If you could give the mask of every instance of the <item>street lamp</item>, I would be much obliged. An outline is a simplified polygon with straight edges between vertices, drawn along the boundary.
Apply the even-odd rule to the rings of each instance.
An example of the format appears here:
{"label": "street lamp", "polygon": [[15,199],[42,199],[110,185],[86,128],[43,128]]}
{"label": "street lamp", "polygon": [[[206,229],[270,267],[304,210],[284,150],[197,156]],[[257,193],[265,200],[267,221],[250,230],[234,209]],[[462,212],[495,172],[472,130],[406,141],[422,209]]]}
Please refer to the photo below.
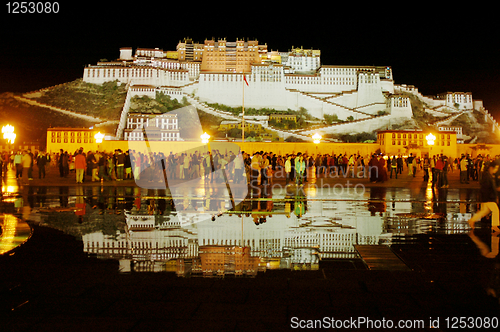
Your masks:
{"label": "street lamp", "polygon": [[313,141],[315,144],[319,144],[322,137],[320,134],[316,133],[312,136]]}
{"label": "street lamp", "polygon": [[436,138],[431,132],[430,134],[426,136],[426,138],[428,145],[432,146],[433,144],[434,146],[434,142]]}
{"label": "street lamp", "polygon": [[101,132],[99,132],[94,135],[95,142],[99,144],[102,143],[105,135],[100,133]]}
{"label": "street lamp", "polygon": [[98,146],[97,148],[98,152],[100,149],[100,145],[103,141],[105,135],[100,133],[101,132],[99,132],[94,135],[94,138]]}
{"label": "street lamp", "polygon": [[10,125],[7,125],[2,127],[3,138],[9,141],[10,144],[14,144],[15,138],[16,138],[16,134],[14,132],[14,127]]}
{"label": "street lamp", "polygon": [[203,133],[200,137],[202,141],[203,144],[204,142],[204,144],[209,142],[210,136],[210,135],[205,132],[204,131],[204,135]]}

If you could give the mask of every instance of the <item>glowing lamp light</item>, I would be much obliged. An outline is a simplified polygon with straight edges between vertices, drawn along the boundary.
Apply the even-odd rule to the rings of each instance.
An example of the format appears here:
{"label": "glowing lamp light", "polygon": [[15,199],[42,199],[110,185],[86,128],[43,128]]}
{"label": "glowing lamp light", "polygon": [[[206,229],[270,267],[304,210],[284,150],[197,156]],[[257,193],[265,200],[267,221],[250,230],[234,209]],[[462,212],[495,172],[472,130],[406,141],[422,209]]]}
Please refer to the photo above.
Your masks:
{"label": "glowing lamp light", "polygon": [[10,125],[7,125],[2,127],[3,138],[9,141],[10,144],[14,144],[15,138],[16,138],[16,134],[14,132],[14,127]]}
{"label": "glowing lamp light", "polygon": [[319,144],[322,137],[322,136],[317,133],[312,136],[313,141],[315,144]]}
{"label": "glowing lamp light", "polygon": [[431,132],[430,134],[426,136],[426,138],[428,145],[434,145],[434,142],[436,138]]}
{"label": "glowing lamp light", "polygon": [[210,138],[210,135],[205,132],[205,133],[200,136],[200,137],[202,141],[202,143],[208,143]]}
{"label": "glowing lamp light", "polygon": [[99,132],[94,135],[95,142],[99,144],[102,143],[105,135]]}

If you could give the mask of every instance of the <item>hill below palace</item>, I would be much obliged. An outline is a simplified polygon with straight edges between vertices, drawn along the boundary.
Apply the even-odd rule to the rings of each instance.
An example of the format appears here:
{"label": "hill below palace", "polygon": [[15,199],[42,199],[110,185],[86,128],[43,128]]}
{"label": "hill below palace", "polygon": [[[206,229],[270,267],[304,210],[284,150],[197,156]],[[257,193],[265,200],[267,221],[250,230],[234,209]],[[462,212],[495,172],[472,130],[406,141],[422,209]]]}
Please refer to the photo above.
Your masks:
{"label": "hill below palace", "polygon": [[[102,132],[115,133],[127,93],[127,85],[114,82],[107,82],[101,85],[83,82],[82,78],[76,80],[33,92],[22,94],[9,92],[0,94],[0,121],[4,124],[8,123],[14,126],[19,138],[23,141],[33,141],[38,140],[44,142],[47,128],[52,127],[89,127],[95,125],[102,127]],[[464,141],[474,143],[500,143],[499,138],[492,134],[492,124],[488,122],[480,112],[471,110],[449,120],[445,125],[450,126],[458,126],[463,127]],[[443,122],[443,118],[438,117],[426,111],[429,107],[425,102],[414,95],[409,94],[412,106],[413,118],[403,123],[399,123],[383,129],[427,129],[439,122]],[[143,99],[134,99],[131,110],[157,114],[171,111],[186,105],[186,100],[180,103],[175,100],[147,100]],[[212,131],[218,126],[223,119],[212,114],[207,114],[198,109],[200,121],[203,128]],[[359,135],[330,135],[334,138],[352,142],[365,137]],[[326,119],[325,125],[331,124],[331,119]]]}

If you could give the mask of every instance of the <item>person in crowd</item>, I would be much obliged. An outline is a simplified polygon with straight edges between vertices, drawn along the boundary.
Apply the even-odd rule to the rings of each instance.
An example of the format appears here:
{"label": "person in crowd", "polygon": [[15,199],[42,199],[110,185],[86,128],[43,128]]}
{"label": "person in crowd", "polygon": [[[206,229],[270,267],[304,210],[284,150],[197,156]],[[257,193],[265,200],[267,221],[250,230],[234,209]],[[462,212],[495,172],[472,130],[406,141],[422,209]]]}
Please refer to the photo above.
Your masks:
{"label": "person in crowd", "polygon": [[84,180],[85,171],[87,164],[86,159],[84,155],[82,150],[79,150],[75,157],[75,163],[76,179],[76,183],[78,184],[82,184]]}
{"label": "person in crowd", "polygon": [[21,179],[23,174],[23,162],[22,164],[23,159],[23,155],[20,150],[19,150],[15,156],[14,157],[14,165],[16,172],[16,179]]}
{"label": "person in crowd", "polygon": [[395,154],[390,161],[390,168],[391,166],[390,173],[390,177],[392,180],[392,175],[394,171],[395,177],[396,180],[397,178],[397,172],[398,174],[397,167],[397,160]]}
{"label": "person in crowd", "polygon": [[40,152],[37,157],[36,163],[38,168],[39,178],[40,179],[45,178],[46,174],[46,165],[50,162],[48,159],[48,155],[43,152]]}
{"label": "person in crowd", "polygon": [[[62,149],[60,149],[59,157],[58,162],[59,169],[60,175],[60,177],[64,177],[65,175],[63,161],[64,150]],[[67,160],[66,161],[67,163]]]}
{"label": "person in crowd", "polygon": [[128,150],[126,150],[124,154],[125,156],[124,164],[124,168],[125,174],[124,173],[125,179],[132,179],[132,166],[131,157]]}
{"label": "person in crowd", "polygon": [[428,157],[428,155],[425,155],[424,159],[423,157],[423,162],[424,180],[426,182],[428,182],[430,178],[429,173],[430,164],[430,160]]}
{"label": "person in crowd", "polygon": [[96,152],[92,154],[92,159],[91,157],[92,163],[92,168],[90,173],[91,175],[92,182],[96,181],[100,181],[99,170],[100,166],[99,165],[100,159],[102,158],[101,154],[97,151]]}
{"label": "person in crowd", "polygon": [[442,186],[443,178],[442,180],[443,174],[444,162],[442,156],[438,157],[436,162],[434,174],[436,175],[436,178],[434,182],[433,180],[433,186],[441,187]]}
{"label": "person in crowd", "polygon": [[116,165],[117,181],[121,181],[124,180],[125,157],[125,156],[121,149],[118,149],[116,152]]}
{"label": "person in crowd", "polygon": [[371,182],[374,183],[376,182],[379,176],[379,164],[375,154],[373,154],[368,164],[369,175],[370,179]]}
{"label": "person in crowd", "polygon": [[[86,173],[87,175],[92,177],[93,173],[94,165],[96,162],[96,160],[93,152],[89,150],[86,156],[87,168]],[[93,181],[93,178],[92,179]]]}
{"label": "person in crowd", "polygon": [[285,160],[285,165],[286,181],[286,185],[288,185],[291,180],[291,156],[288,156],[286,162]]}
{"label": "person in crowd", "polygon": [[260,169],[261,161],[261,157],[259,152],[256,152],[253,156],[251,160],[251,185],[254,186],[260,185],[258,179],[261,171]]}
{"label": "person in crowd", "polygon": [[243,179],[244,181],[244,161],[242,157],[236,157],[234,160],[234,178],[233,182],[238,184],[242,182]]}
{"label": "person in crowd", "polygon": [[[191,157],[186,153],[185,155],[184,153],[183,164],[183,178],[186,179],[191,179],[190,169],[191,161]],[[218,157],[216,162],[215,160],[214,163],[215,165],[215,162],[219,163]],[[216,155],[218,155],[217,153]]]}
{"label": "person in crowd", "polygon": [[442,188],[447,188],[449,187],[448,176],[449,164],[449,160],[447,157],[443,157],[443,162],[442,179]]}
{"label": "person in crowd", "polygon": [[406,160],[407,165],[408,169],[408,175],[413,175],[413,170],[412,163],[414,158],[412,154],[410,153],[409,157]]}
{"label": "person in crowd", "polygon": [[305,163],[303,157],[304,156],[300,153],[299,152],[297,156],[295,159],[295,165],[296,179],[296,183],[297,185],[301,185],[303,184],[303,180],[305,168]]}
{"label": "person in crowd", "polygon": [[467,173],[468,164],[467,159],[463,153],[462,155],[459,163],[460,175],[460,183],[462,183],[469,184],[468,180]]}
{"label": "person in crowd", "polygon": [[269,184],[268,177],[269,160],[268,157],[267,153],[264,153],[262,158],[261,161],[260,167],[261,175],[261,184],[264,185],[265,185]]}
{"label": "person in crowd", "polygon": [[417,167],[417,158],[413,157],[411,163],[412,173],[413,177],[416,177]]}
{"label": "person in crowd", "polygon": [[480,183],[481,189],[480,194],[481,208],[468,222],[472,230],[475,228],[475,223],[491,213],[491,225],[493,233],[500,233],[499,222],[498,193],[500,189],[496,185],[494,178],[494,174],[498,172],[499,168],[499,164],[495,162],[490,162],[486,168]]}
{"label": "person in crowd", "polygon": [[32,168],[32,157],[29,151],[25,151],[25,152],[22,158],[22,163],[23,169],[22,173],[23,183],[27,184],[29,180],[33,180],[31,168]]}
{"label": "person in crowd", "polygon": [[112,179],[108,176],[108,174],[106,170],[108,156],[104,152],[99,159],[98,162],[99,168],[98,175],[100,180],[102,181],[106,180],[108,181]]}
{"label": "person in crowd", "polygon": [[398,173],[401,175],[403,171],[403,167],[404,163],[403,159],[401,155],[398,155],[397,162]]}

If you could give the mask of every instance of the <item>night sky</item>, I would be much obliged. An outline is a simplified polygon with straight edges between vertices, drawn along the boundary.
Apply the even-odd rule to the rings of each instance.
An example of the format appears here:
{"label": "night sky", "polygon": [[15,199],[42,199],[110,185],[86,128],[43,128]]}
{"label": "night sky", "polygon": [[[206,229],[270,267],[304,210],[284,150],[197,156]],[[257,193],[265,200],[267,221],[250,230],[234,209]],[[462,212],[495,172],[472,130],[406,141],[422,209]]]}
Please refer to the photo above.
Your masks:
{"label": "night sky", "polygon": [[326,65],[392,65],[395,83],[414,85],[426,96],[448,91],[472,92],[473,98],[483,100],[485,107],[500,121],[500,20],[492,15],[497,11],[492,3],[477,9],[468,3],[425,7],[421,4],[403,3],[396,5],[362,6],[360,1],[354,6],[334,4],[321,6],[319,2],[281,3],[277,5],[250,3],[221,11],[222,3],[210,3],[219,10],[214,13],[211,9],[190,3],[187,8],[172,7],[171,2],[157,3],[132,3],[122,2],[115,6],[94,1],[87,1],[76,6],[67,2],[61,4],[58,14],[8,14],[4,3],[0,20],[0,91],[25,92],[82,78],[84,66],[104,58],[111,60],[119,58],[119,47],[156,47],[166,50],[175,50],[178,41],[188,36],[201,43],[206,38],[256,38],[262,43],[267,43],[269,50],[287,51],[293,46],[320,49],[322,53],[322,63]]}

